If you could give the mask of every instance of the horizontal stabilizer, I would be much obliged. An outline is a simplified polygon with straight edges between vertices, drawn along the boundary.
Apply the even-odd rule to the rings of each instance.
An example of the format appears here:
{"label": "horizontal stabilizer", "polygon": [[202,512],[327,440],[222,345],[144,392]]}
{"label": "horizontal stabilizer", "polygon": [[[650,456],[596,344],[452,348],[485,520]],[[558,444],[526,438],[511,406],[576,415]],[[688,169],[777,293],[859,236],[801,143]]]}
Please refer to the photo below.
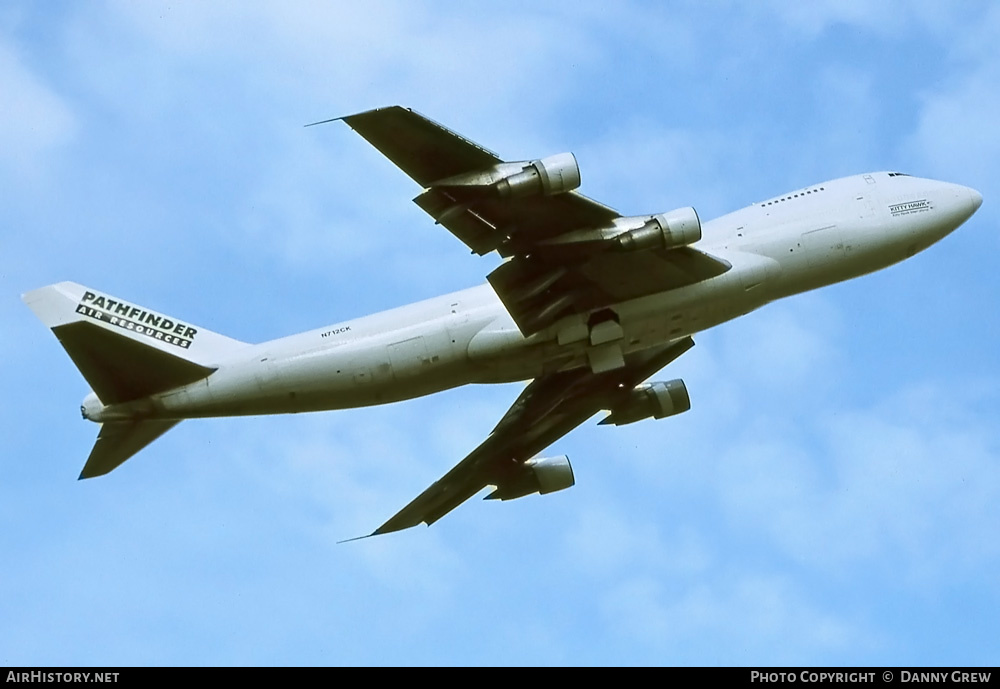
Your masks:
{"label": "horizontal stabilizer", "polygon": [[94,447],[80,475],[80,479],[91,478],[107,474],[177,424],[179,420],[146,420],[142,421],[116,422],[103,424]]}

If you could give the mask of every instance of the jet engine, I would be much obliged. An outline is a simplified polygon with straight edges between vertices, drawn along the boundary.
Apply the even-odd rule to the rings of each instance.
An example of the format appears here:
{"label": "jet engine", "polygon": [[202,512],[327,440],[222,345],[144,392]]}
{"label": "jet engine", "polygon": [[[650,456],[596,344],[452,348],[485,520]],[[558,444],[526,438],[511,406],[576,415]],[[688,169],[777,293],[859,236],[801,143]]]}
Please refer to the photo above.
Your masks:
{"label": "jet engine", "polygon": [[642,227],[628,231],[615,237],[617,248],[623,251],[637,251],[653,249],[670,249],[689,245],[701,240],[702,231],[699,217],[693,206],[651,216]]}
{"label": "jet engine", "polygon": [[100,401],[96,393],[90,392],[84,399],[81,405],[81,414],[84,419],[95,421],[98,419],[100,412],[104,406]]}
{"label": "jet engine", "polygon": [[572,468],[567,455],[547,458],[532,458],[523,463],[515,475],[500,485],[484,499],[496,499],[505,500],[514,499],[535,493],[547,494],[568,488],[576,484]]}
{"label": "jet engine", "polygon": [[521,171],[500,180],[494,185],[500,195],[505,198],[535,195],[554,195],[570,191],[579,187],[581,180],[580,169],[573,153],[563,153],[528,163]]}
{"label": "jet engine", "polygon": [[660,419],[690,410],[690,399],[684,382],[678,379],[667,382],[653,382],[640,385],[635,387],[625,402],[612,409],[610,415],[598,423],[603,424],[625,425],[647,418]]}

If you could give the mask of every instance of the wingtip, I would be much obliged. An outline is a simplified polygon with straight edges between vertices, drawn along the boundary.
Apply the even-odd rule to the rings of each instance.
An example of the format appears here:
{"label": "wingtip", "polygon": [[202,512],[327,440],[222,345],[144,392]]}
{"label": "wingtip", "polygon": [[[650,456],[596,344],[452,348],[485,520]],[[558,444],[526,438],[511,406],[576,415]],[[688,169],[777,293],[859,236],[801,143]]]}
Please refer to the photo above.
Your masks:
{"label": "wingtip", "polygon": [[310,127],[322,124],[343,120],[345,120],[347,116],[343,116],[339,117],[331,118],[311,123],[304,125],[304,128]]}
{"label": "wingtip", "polygon": [[342,540],[337,542],[338,546],[340,544],[362,540],[363,540],[374,536],[378,534],[374,532],[369,534],[351,538]]}
{"label": "wingtip", "polygon": [[411,112],[416,112],[408,108],[404,108],[398,105],[380,107],[357,113],[322,120],[304,125],[305,128],[337,121],[342,121],[353,127],[351,120],[357,118],[385,111],[394,110],[408,110]]}

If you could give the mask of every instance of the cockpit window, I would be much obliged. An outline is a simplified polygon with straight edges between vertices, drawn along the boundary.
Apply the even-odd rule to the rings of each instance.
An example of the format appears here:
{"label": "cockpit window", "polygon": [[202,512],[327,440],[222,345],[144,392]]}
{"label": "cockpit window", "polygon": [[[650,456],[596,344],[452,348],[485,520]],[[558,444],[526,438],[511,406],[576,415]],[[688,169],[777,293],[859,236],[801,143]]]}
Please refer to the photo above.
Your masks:
{"label": "cockpit window", "polygon": [[910,175],[905,173],[897,172],[889,172],[888,175],[889,177],[906,176],[912,176]]}

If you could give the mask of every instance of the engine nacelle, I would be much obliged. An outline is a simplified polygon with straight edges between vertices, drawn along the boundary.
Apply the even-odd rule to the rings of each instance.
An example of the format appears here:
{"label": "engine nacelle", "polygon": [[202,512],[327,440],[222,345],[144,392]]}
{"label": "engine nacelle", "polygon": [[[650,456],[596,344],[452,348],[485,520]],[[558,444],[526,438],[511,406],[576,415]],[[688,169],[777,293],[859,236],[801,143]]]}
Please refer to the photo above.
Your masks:
{"label": "engine nacelle", "polygon": [[660,419],[690,410],[690,399],[684,382],[678,379],[667,382],[655,382],[643,384],[635,387],[626,401],[614,409],[600,424],[626,425],[647,418]]}
{"label": "engine nacelle", "polygon": [[485,498],[505,500],[514,499],[535,493],[546,494],[569,488],[575,484],[575,480],[572,468],[567,455],[545,458],[532,458],[522,464],[519,472],[510,479],[501,485],[497,486],[496,490]]}
{"label": "engine nacelle", "polygon": [[702,239],[702,230],[700,220],[693,206],[651,216],[642,227],[623,233],[615,238],[618,249],[625,251],[633,251],[655,249],[672,249],[692,244]]}
{"label": "engine nacelle", "polygon": [[580,169],[573,153],[562,153],[529,163],[521,171],[499,181],[494,185],[502,198],[534,195],[552,195],[567,192],[577,188],[581,182]]}
{"label": "engine nacelle", "polygon": [[100,401],[96,393],[90,392],[84,399],[81,405],[81,414],[84,419],[94,421],[98,421],[100,413],[104,406]]}

